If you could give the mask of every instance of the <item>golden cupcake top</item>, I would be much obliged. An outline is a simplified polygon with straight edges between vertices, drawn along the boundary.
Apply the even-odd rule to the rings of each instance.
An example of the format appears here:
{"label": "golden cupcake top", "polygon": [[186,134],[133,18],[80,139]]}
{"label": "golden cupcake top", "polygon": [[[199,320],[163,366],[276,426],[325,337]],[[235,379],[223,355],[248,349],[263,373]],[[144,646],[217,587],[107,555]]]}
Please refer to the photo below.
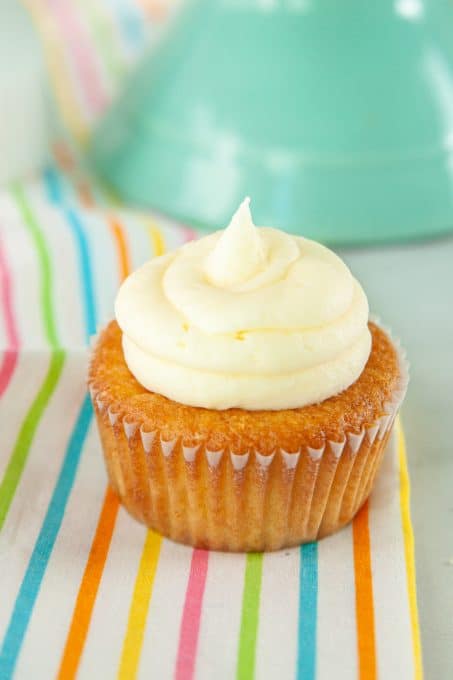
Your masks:
{"label": "golden cupcake top", "polygon": [[184,404],[214,409],[241,408],[249,410],[275,410],[300,407],[319,402],[343,391],[358,379],[370,354],[371,338],[368,326],[368,302],[360,285],[340,258],[321,244],[268,227],[257,227],[253,224],[247,198],[241,205],[226,229],[185,245],[173,253],[153,259],[126,279],[118,294],[115,311],[118,323],[123,332],[123,349],[126,362],[134,377],[147,389]]}

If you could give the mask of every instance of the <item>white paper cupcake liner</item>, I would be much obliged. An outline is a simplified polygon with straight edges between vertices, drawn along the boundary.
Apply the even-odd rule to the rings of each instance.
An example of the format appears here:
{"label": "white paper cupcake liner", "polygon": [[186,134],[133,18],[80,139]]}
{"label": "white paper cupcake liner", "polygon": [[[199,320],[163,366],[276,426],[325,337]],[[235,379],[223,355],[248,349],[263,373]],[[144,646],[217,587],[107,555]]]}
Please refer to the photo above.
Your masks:
{"label": "white paper cupcake liner", "polygon": [[114,404],[108,404],[108,396],[91,388],[91,394],[101,437],[110,482],[128,511],[139,520],[172,539],[200,547],[241,551],[272,550],[313,540],[333,532],[351,520],[369,494],[397,413],[406,392],[409,374],[406,356],[398,341],[385,329],[397,349],[400,369],[400,380],[391,400],[385,404],[384,413],[373,423],[357,433],[347,433],[342,441],[328,441],[320,448],[303,447],[295,451],[277,449],[269,456],[258,450],[236,451],[226,449],[210,450],[203,441],[187,444],[179,438],[165,439],[160,431],[145,431],[139,422],[132,421]]}

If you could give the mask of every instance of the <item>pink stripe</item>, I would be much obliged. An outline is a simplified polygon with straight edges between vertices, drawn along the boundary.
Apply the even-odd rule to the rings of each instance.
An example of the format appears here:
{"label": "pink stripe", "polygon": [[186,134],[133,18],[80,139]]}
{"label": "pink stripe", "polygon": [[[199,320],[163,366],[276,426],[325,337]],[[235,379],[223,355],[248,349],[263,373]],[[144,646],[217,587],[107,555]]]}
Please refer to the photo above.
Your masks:
{"label": "pink stripe", "polygon": [[2,362],[0,366],[0,397],[2,396],[8,385],[17,362],[17,357],[19,345],[19,341],[18,334],[12,310],[11,291],[11,280],[5,253],[0,239],[0,300],[3,313],[7,339],[7,347],[3,355]]}
{"label": "pink stripe", "polygon": [[63,42],[67,43],[69,53],[73,58],[80,82],[93,113],[98,113],[102,111],[108,101],[96,63],[96,55],[84,26],[75,12],[73,3],[66,0],[47,0],[47,4],[59,25]]}
{"label": "pink stripe", "polygon": [[0,367],[0,398],[1,398],[7,387],[13,374],[17,362],[18,352],[14,350],[7,350],[3,352],[2,360]]}
{"label": "pink stripe", "polygon": [[194,676],[197,647],[201,616],[203,598],[208,567],[209,551],[194,549],[191,564],[180,630],[180,634],[176,665],[175,680],[191,680]]}
{"label": "pink stripe", "polygon": [[184,242],[188,242],[192,240],[196,239],[197,236],[196,231],[188,227],[183,227],[184,241]]}

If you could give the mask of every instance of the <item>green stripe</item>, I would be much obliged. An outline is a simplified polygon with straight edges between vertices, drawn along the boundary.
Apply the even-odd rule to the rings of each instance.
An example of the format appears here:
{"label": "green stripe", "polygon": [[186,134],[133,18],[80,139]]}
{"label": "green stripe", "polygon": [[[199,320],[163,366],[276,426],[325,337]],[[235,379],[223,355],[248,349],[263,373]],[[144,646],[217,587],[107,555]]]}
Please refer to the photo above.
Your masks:
{"label": "green stripe", "polygon": [[59,349],[59,343],[56,328],[52,303],[52,273],[50,257],[45,241],[39,226],[22,189],[17,184],[13,188],[13,194],[16,200],[17,206],[25,224],[34,242],[40,264],[41,272],[41,277],[40,296],[43,321],[46,337],[49,344],[52,349]]}
{"label": "green stripe", "polygon": [[54,317],[52,298],[52,271],[50,257],[44,237],[27,201],[24,192],[19,186],[15,186],[12,191],[24,223],[33,240],[40,265],[40,293],[42,318],[46,337],[52,351],[49,367],[46,376],[21,425],[16,442],[0,486],[0,530],[2,529],[24,469],[37,427],[59,380],[65,360],[65,353],[59,345]]}
{"label": "green stripe", "polygon": [[251,680],[254,676],[259,613],[263,557],[262,553],[249,553],[246,558],[246,569],[243,595],[238,657],[236,680]]}
{"label": "green stripe", "polygon": [[112,30],[114,30],[112,26],[107,25],[108,20],[100,15],[97,8],[97,4],[91,1],[84,0],[82,4],[82,8],[79,8],[79,14],[86,13],[86,24],[94,39],[95,49],[101,50],[104,62],[115,84],[117,84],[120,79],[123,75],[126,69],[126,63],[117,56],[118,51],[116,42],[113,38]]}
{"label": "green stripe", "polygon": [[2,528],[26,463],[32,442],[39,422],[59,379],[66,356],[62,350],[53,351],[47,375],[22,424],[10,459],[0,486],[0,531]]}

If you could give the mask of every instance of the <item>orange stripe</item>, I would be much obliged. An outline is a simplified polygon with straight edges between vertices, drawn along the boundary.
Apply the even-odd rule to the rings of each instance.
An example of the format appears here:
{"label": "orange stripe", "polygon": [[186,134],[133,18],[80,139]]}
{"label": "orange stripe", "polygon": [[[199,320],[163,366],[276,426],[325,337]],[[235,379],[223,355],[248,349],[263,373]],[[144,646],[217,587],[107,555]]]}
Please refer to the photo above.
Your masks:
{"label": "orange stripe", "polygon": [[164,19],[167,14],[169,9],[167,6],[170,2],[167,0],[138,0],[138,4],[142,6],[144,11],[153,19],[160,20]]}
{"label": "orange stripe", "polygon": [[61,680],[71,680],[75,678],[88,631],[93,609],[112,536],[119,506],[118,501],[112,489],[108,487],[92,545],[79,590],[57,678]]}
{"label": "orange stripe", "polygon": [[129,255],[124,232],[121,226],[115,218],[111,218],[109,224],[116,245],[120,280],[123,281],[128,275],[131,268]]}
{"label": "orange stripe", "polygon": [[59,167],[66,175],[70,177],[77,191],[78,197],[82,205],[87,208],[93,208],[95,205],[93,194],[90,186],[84,178],[78,178],[76,170],[75,160],[71,153],[69,147],[61,140],[54,143],[52,147],[54,159]]}
{"label": "orange stripe", "polygon": [[359,680],[375,680],[377,676],[374,611],[369,524],[369,516],[368,501],[353,520],[353,543],[355,582],[357,639],[359,667]]}
{"label": "orange stripe", "polygon": [[95,207],[95,203],[91,189],[88,183],[84,180],[79,180],[77,183],[76,188],[81,202],[84,207],[91,208]]}
{"label": "orange stripe", "polygon": [[60,140],[55,142],[52,146],[54,156],[58,164],[64,170],[69,174],[73,173],[75,169],[75,162],[73,157],[67,145],[62,141]]}
{"label": "orange stripe", "polygon": [[[104,499],[103,505],[83,576],[80,586],[57,678],[59,680],[72,680],[76,675],[86,639],[97,594],[108,553],[114,529],[119,506],[118,500],[112,489],[108,486]],[[111,219],[109,225],[116,245],[119,275],[121,281],[127,276],[130,270],[130,259],[124,232],[118,221]]]}

